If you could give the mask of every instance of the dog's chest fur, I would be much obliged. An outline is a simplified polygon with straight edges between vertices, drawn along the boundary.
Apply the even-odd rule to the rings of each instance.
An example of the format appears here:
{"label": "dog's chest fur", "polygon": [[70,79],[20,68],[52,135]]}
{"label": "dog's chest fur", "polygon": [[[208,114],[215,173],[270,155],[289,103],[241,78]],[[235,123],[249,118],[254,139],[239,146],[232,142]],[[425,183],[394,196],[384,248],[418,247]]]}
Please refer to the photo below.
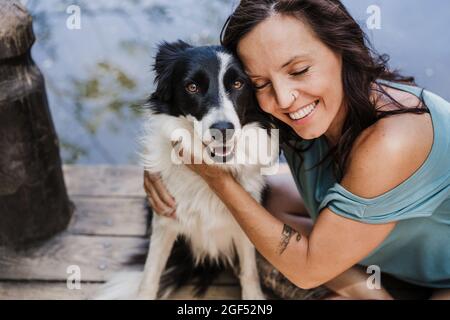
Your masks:
{"label": "dog's chest fur", "polygon": [[[184,235],[190,241],[194,256],[199,261],[207,255],[213,259],[221,256],[228,257],[232,256],[233,250],[233,241],[248,241],[242,230],[232,215],[223,203],[202,178],[184,165],[176,164],[171,160],[172,150],[170,134],[175,128],[182,128],[192,131],[187,121],[181,119],[159,114],[149,116],[144,141],[147,150],[143,153],[144,166],[151,172],[160,172],[164,184],[177,203],[177,219],[175,220],[155,215],[153,219],[154,227],[163,227],[174,228],[178,234]],[[256,201],[260,202],[265,183],[264,177],[259,172],[261,166],[236,164],[230,168],[235,178],[252,196]]]}

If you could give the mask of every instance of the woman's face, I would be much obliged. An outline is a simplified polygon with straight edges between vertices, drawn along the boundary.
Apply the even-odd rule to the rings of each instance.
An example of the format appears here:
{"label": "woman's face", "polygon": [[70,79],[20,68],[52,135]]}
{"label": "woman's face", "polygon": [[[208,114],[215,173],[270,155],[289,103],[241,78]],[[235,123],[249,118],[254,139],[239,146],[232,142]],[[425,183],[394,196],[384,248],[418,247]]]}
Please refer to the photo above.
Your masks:
{"label": "woman's face", "polygon": [[255,88],[258,101],[262,109],[292,127],[298,135],[304,139],[313,139],[325,134],[329,141],[334,144],[339,137],[344,118],[345,107],[343,103],[343,88],[341,75],[342,65],[341,55],[336,54],[320,41],[305,23],[296,18],[277,14],[258,24],[253,30],[240,40],[237,51],[247,73],[250,77]]}

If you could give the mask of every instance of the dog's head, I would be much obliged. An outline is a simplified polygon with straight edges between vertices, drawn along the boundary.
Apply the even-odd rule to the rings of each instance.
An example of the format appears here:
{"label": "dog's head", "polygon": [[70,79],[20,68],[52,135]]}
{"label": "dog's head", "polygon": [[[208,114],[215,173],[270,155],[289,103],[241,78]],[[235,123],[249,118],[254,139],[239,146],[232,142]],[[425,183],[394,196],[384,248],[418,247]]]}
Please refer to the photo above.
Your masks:
{"label": "dog's head", "polygon": [[153,112],[184,118],[192,123],[195,131],[215,159],[220,158],[220,162],[225,162],[234,155],[239,131],[248,124],[256,124],[260,127],[267,130],[272,126],[258,107],[252,86],[239,61],[222,47],[218,46],[193,47],[182,41],[173,43],[164,42],[160,45],[154,65],[156,88],[150,99],[150,106]]}

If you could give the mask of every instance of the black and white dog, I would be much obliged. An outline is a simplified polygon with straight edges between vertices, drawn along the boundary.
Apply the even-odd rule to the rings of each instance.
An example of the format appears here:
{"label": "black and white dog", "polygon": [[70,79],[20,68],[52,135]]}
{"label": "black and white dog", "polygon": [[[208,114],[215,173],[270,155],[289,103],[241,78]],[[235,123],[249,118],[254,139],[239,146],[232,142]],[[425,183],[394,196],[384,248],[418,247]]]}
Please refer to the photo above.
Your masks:
{"label": "black and white dog", "polygon": [[[152,220],[152,229],[149,250],[143,273],[124,274],[107,285],[99,298],[127,298],[156,299],[161,277],[173,246],[178,236],[183,236],[191,248],[195,263],[201,264],[205,258],[234,264],[236,254],[239,261],[238,275],[242,289],[242,299],[264,299],[257,270],[254,247],[226,207],[203,179],[184,165],[174,161],[172,141],[183,135],[182,146],[185,154],[193,153],[197,159],[208,154],[213,164],[232,172],[233,177],[260,203],[265,184],[262,167],[269,171],[276,167],[278,156],[278,137],[277,133],[258,108],[251,85],[238,60],[220,46],[193,47],[181,41],[173,43],[164,43],[160,45],[155,64],[157,89],[151,96],[145,125],[143,161],[146,170],[160,173],[164,184],[177,202],[177,219],[171,219],[154,214]],[[260,146],[264,146],[267,157],[262,162]],[[257,137],[258,141],[248,139]]]}

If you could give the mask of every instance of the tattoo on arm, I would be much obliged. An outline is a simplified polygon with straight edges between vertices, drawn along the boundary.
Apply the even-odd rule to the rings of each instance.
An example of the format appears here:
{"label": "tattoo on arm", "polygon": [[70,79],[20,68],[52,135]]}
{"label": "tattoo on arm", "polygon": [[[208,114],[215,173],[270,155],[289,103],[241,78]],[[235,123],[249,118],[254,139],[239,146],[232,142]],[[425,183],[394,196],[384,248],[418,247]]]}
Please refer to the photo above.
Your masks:
{"label": "tattoo on arm", "polygon": [[279,247],[279,253],[280,255],[284,252],[287,247],[292,236],[296,233],[297,233],[296,240],[298,242],[300,241],[302,237],[300,233],[290,227],[289,225],[285,224],[284,224],[282,232],[282,236],[281,241]]}

